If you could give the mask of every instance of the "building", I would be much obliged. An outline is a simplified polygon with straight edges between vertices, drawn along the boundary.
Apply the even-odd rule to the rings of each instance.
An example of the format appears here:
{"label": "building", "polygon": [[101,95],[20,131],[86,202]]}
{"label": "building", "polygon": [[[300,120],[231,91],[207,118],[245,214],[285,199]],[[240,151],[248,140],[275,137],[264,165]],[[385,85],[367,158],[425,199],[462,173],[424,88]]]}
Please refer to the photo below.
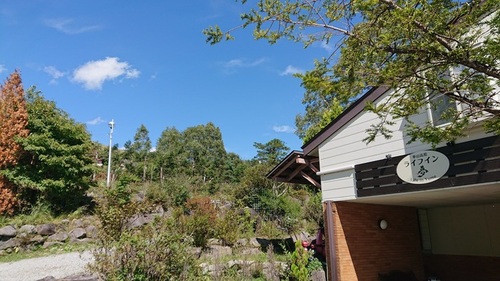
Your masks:
{"label": "building", "polygon": [[[440,145],[434,149],[428,144],[417,142],[408,143],[409,137],[401,130],[404,120],[397,120],[393,127],[394,134],[391,139],[379,138],[368,144],[362,141],[366,136],[366,129],[378,119],[377,115],[364,110],[366,102],[380,103],[394,92],[387,87],[375,87],[353,104],[298,151],[293,151],[266,176],[284,182],[313,184],[321,189],[324,209],[326,242],[327,246],[328,280],[380,280],[380,275],[395,272],[409,272],[418,280],[460,281],[465,280],[500,280],[500,137],[492,134],[486,134],[479,125],[472,125],[464,137],[454,142]],[[418,123],[432,119],[432,112],[423,111],[413,117]]]}

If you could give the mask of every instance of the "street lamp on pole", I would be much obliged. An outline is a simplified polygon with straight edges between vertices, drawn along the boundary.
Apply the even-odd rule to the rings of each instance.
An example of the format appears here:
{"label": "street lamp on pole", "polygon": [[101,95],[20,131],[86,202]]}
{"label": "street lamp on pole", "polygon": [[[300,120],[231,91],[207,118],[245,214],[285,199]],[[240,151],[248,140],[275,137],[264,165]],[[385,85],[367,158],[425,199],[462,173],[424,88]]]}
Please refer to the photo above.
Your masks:
{"label": "street lamp on pole", "polygon": [[109,153],[108,162],[107,177],[107,181],[106,186],[109,187],[110,187],[110,183],[111,167],[111,163],[112,145],[112,137],[114,126],[115,124],[113,119],[108,123],[110,130],[110,132],[109,137],[110,135],[109,142]]}

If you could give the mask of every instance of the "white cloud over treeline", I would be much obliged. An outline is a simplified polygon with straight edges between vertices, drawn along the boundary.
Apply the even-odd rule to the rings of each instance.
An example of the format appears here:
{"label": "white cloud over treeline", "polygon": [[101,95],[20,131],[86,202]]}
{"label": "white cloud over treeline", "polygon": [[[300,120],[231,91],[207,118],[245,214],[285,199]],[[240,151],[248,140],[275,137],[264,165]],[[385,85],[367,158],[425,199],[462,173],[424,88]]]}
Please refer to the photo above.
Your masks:
{"label": "white cloud over treeline", "polygon": [[84,88],[88,90],[101,90],[104,82],[114,80],[118,78],[130,79],[139,77],[140,71],[134,68],[127,62],[122,62],[116,57],[108,57],[102,60],[90,61],[80,66],[73,71],[72,81],[83,84]]}

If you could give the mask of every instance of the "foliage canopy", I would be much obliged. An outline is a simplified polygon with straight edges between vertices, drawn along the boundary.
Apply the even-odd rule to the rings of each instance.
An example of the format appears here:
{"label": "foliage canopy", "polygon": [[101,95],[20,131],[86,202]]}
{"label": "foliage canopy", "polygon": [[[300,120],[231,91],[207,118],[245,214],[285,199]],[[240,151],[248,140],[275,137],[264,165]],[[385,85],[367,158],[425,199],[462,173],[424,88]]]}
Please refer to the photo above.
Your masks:
{"label": "foliage canopy", "polygon": [[31,133],[26,137],[17,139],[23,149],[23,153],[16,166],[4,171],[6,178],[17,186],[20,194],[25,203],[34,204],[41,200],[45,201],[52,206],[54,211],[70,211],[80,207],[86,199],[85,193],[92,185],[93,163],[92,152],[93,144],[84,125],[76,122],[68,116],[68,114],[56,107],[55,103],[44,99],[36,88],[32,87],[26,93],[28,120],[27,130]]}
{"label": "foliage canopy", "polygon": [[[368,105],[367,109],[380,116],[380,124],[374,124],[368,131],[367,141],[372,141],[378,134],[390,138],[391,132],[387,127],[393,118],[404,118],[408,120],[407,131],[411,139],[436,144],[444,140],[451,141],[461,135],[463,130],[473,122],[489,117],[483,124],[487,131],[500,132],[500,116],[499,91],[500,17],[497,0],[439,0],[423,1],[417,0],[401,1],[382,0],[374,1],[351,0],[345,1],[309,0],[282,1],[278,0],[259,0],[249,11],[241,16],[243,24],[224,32],[217,25],[204,30],[208,43],[215,44],[223,40],[233,39],[235,29],[254,26],[253,34],[256,39],[266,39],[273,45],[281,38],[304,43],[306,47],[318,43],[325,43],[334,47],[331,56],[317,61],[315,69],[298,76],[307,92],[303,101],[306,106],[306,115],[297,117],[297,133],[305,142],[313,135],[308,130],[317,131],[339,113],[339,108],[344,108],[373,86],[387,85],[396,91],[389,102],[378,105]],[[431,123],[419,124],[412,123],[409,117],[417,113],[430,104],[431,108],[439,106],[441,95],[460,103],[461,110],[449,109],[440,117],[451,121],[447,127],[435,127]],[[445,79],[443,74],[451,70],[453,74]]]}

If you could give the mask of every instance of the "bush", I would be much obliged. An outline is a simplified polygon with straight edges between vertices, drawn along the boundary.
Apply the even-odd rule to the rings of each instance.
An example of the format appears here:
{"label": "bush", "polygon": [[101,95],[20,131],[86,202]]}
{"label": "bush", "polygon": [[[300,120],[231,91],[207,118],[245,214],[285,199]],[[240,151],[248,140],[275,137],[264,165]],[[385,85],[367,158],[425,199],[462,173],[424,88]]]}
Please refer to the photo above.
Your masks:
{"label": "bush", "polygon": [[112,241],[118,241],[121,235],[125,232],[125,228],[128,220],[138,213],[139,213],[142,206],[137,202],[131,202],[131,192],[126,186],[116,186],[105,190],[103,195],[96,198],[97,207],[95,213],[101,224],[99,231],[100,240],[106,245]]}
{"label": "bush", "polygon": [[216,228],[216,233],[217,237],[223,241],[226,245],[230,246],[234,245],[236,241],[240,238],[249,234],[253,232],[254,220],[252,220],[249,211],[238,212],[232,209],[227,211],[223,216],[217,219]]}
{"label": "bush", "polygon": [[310,197],[310,198],[305,205],[304,209],[303,210],[303,216],[306,220],[314,222],[318,227],[322,227],[323,225],[324,220],[323,215],[323,210],[321,193],[319,192]]}
{"label": "bush", "polygon": [[153,222],[147,225],[142,228],[124,232],[117,241],[115,241],[104,248],[99,248],[94,251],[95,262],[89,267],[94,271],[98,273],[99,277],[104,280],[208,280],[201,272],[199,267],[195,263],[196,259],[193,253],[189,249],[192,244],[192,239],[179,231],[174,219],[156,218]]}
{"label": "bush", "polygon": [[96,214],[101,224],[96,247],[94,254],[95,261],[89,266],[91,270],[97,273],[101,280],[206,280],[195,263],[196,259],[190,250],[193,243],[193,238],[184,232],[186,228],[180,219],[157,217],[154,221],[141,227],[131,228],[126,225],[129,219],[138,214],[145,213],[150,207],[145,203],[131,201],[131,190],[124,186],[118,186],[106,190],[102,197],[98,197]]}
{"label": "bush", "polygon": [[215,223],[217,214],[215,208],[211,202],[210,197],[198,197],[189,199],[186,203],[186,207],[189,211],[189,215],[185,219],[187,229],[186,229],[189,234],[193,237],[195,246],[205,248],[207,245],[209,239],[215,237]]}
{"label": "bush", "polygon": [[188,189],[185,184],[181,182],[177,179],[167,179],[164,184],[151,184],[146,192],[146,197],[153,203],[161,205],[165,208],[183,206],[186,202],[189,197],[189,193]]}

